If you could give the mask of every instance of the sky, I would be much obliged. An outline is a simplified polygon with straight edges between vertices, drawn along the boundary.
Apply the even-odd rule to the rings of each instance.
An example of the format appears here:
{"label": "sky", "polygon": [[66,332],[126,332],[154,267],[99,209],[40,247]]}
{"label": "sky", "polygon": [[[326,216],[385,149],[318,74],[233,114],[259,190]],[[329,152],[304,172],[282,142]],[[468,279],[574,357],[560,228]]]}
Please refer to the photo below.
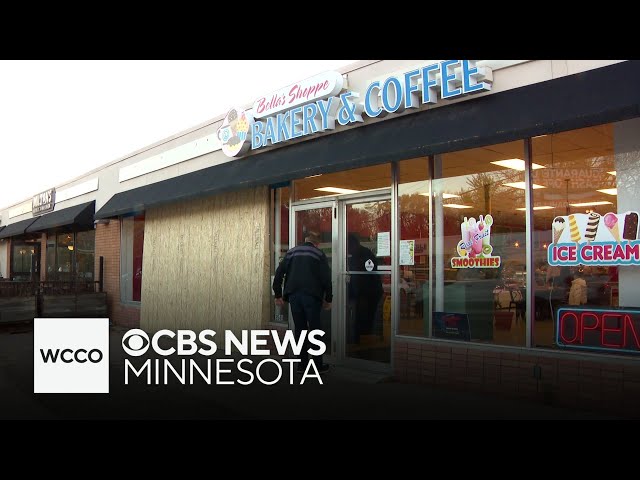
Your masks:
{"label": "sky", "polygon": [[36,194],[61,184],[149,145],[225,113],[233,106],[253,103],[258,97],[327,70],[336,70],[357,60],[33,60],[0,60],[0,210],[28,199]]}

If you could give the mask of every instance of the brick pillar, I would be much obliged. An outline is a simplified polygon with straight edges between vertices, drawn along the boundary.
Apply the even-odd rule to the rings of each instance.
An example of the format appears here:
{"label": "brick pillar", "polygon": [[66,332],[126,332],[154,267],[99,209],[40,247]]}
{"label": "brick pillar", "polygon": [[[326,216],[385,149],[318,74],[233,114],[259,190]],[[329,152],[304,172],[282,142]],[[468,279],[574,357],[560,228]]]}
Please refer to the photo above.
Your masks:
{"label": "brick pillar", "polygon": [[41,244],[40,257],[40,281],[46,281],[46,272],[47,268],[46,261],[46,250],[47,234],[45,233],[41,234],[40,246]]}
{"label": "brick pillar", "polygon": [[116,219],[111,219],[108,224],[100,223],[96,225],[95,246],[95,277],[98,281],[99,269],[99,257],[104,257],[104,290],[107,294],[107,301],[109,316],[113,324],[134,328],[140,325],[140,306],[123,305],[120,300],[120,221]]}
{"label": "brick pillar", "polygon": [[11,266],[10,262],[11,246],[11,242],[10,238],[8,238],[5,240],[7,244],[6,253],[6,278],[12,279],[11,278]]}

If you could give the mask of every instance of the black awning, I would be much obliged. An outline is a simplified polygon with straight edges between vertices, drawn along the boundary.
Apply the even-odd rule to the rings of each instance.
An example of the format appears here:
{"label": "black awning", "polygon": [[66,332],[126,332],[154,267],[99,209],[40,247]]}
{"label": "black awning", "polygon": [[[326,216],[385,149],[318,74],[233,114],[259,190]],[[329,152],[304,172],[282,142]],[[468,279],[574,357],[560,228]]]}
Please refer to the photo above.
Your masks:
{"label": "black awning", "polygon": [[347,130],[256,154],[116,194],[96,213],[96,218],[107,218],[144,210],[148,207],[236,190],[241,188],[272,184],[303,177],[460,150],[623,120],[640,116],[640,90],[631,79],[640,77],[640,61],[624,61],[613,65],[513,89],[438,108],[431,109]]}
{"label": "black awning", "polygon": [[0,228],[0,235],[3,229],[4,230],[5,227],[3,226],[1,227]]}
{"label": "black awning", "polygon": [[21,221],[11,224],[5,226],[0,232],[0,238],[6,238],[18,235],[24,234],[26,230],[36,219],[35,218],[31,218],[26,220]]}
{"label": "black awning", "polygon": [[79,228],[93,228],[95,207],[95,201],[90,202],[59,210],[39,217],[26,229],[26,232],[37,232],[63,226],[75,226]]}

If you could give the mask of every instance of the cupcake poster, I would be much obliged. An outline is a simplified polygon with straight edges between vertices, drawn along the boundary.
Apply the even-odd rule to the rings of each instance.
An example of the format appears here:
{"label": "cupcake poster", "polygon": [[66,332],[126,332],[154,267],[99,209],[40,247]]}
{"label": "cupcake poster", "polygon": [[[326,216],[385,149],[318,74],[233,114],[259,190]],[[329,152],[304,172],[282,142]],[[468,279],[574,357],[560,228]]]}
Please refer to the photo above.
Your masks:
{"label": "cupcake poster", "polygon": [[488,213],[486,216],[480,215],[477,221],[474,217],[465,217],[461,225],[461,240],[458,242],[456,250],[458,255],[451,258],[451,268],[499,268],[501,260],[500,256],[492,256],[493,248],[491,244],[491,229],[493,222],[493,217]]}
{"label": "cupcake poster", "polygon": [[253,123],[253,118],[251,113],[238,108],[232,108],[227,114],[222,124],[217,131],[217,136],[221,144],[222,149],[225,155],[232,157],[245,153],[251,145],[251,140],[247,141],[249,131]]}
{"label": "cupcake poster", "polygon": [[638,237],[638,212],[632,211],[621,213],[609,212],[603,215],[593,212],[586,214],[575,214],[554,217],[552,224],[552,233],[553,241],[548,248],[548,261],[550,265],[640,265],[640,241]]}

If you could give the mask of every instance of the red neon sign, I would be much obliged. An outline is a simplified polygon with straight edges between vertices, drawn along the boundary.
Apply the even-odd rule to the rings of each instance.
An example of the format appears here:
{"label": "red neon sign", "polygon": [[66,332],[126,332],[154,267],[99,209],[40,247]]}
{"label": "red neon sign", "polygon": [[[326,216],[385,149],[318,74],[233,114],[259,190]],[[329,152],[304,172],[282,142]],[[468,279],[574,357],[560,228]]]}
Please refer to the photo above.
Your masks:
{"label": "red neon sign", "polygon": [[585,308],[560,308],[557,313],[556,322],[556,342],[559,346],[586,349],[640,353],[640,310],[630,309],[609,310]]}

